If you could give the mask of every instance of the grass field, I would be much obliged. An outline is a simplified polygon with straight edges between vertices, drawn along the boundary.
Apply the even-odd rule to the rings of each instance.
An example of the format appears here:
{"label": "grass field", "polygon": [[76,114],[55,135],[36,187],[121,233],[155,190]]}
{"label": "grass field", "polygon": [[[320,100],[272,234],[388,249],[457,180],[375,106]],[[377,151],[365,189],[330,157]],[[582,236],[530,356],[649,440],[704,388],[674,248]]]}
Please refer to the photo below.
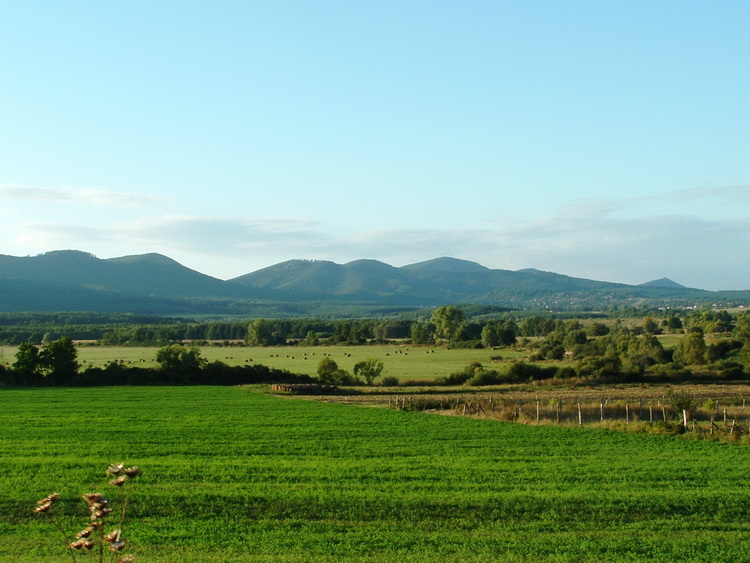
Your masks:
{"label": "grass field", "polygon": [[[286,369],[295,373],[316,374],[318,363],[325,353],[330,355],[342,369],[352,372],[355,363],[369,356],[380,358],[384,363],[383,376],[396,376],[402,381],[432,379],[449,375],[456,371],[460,371],[468,364],[477,361],[487,366],[493,366],[492,356],[500,356],[504,359],[525,357],[526,353],[509,349],[495,350],[475,349],[465,350],[450,350],[443,348],[420,348],[392,346],[295,347],[262,348],[242,347],[201,347],[202,355],[210,361],[218,360],[230,365],[240,365],[251,362],[266,365],[273,368]],[[110,361],[118,360],[146,367],[157,365],[155,359],[158,347],[116,347],[82,346],[79,350],[78,360],[83,365],[105,366]],[[0,362],[15,362],[15,347],[0,347]]]}
{"label": "grass field", "polygon": [[135,485],[126,534],[139,561],[539,561],[742,561],[750,549],[750,518],[747,505],[750,488],[750,448],[661,436],[635,435],[572,428],[538,427],[273,397],[250,389],[188,387],[180,388],[128,388],[0,390],[0,452],[4,477],[0,481],[0,560],[17,562],[64,561],[65,553],[53,531],[32,509],[36,500],[56,490],[80,517],[65,514],[70,530],[80,529],[84,512],[76,499],[83,492],[101,489],[105,465],[117,461],[140,465],[145,473]]}

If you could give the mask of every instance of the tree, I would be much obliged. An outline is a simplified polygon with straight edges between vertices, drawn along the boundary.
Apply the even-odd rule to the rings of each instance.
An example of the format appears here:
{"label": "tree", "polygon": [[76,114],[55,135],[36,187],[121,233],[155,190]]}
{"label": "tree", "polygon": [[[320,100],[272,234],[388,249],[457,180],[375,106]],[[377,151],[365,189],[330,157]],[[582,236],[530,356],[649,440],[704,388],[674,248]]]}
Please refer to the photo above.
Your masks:
{"label": "tree", "polygon": [[450,342],[458,340],[462,326],[465,320],[464,314],[462,310],[453,306],[441,306],[434,310],[431,317],[431,322],[435,325],[437,335],[442,338]]}
{"label": "tree", "polygon": [[196,376],[203,369],[207,363],[206,359],[202,357],[200,349],[194,346],[185,346],[177,344],[173,344],[160,348],[157,353],[156,360],[160,365],[160,369],[173,377],[176,382],[186,383]]}
{"label": "tree", "polygon": [[698,329],[693,329],[683,336],[678,342],[675,348],[674,355],[674,361],[690,365],[703,365],[706,361],[706,353],[707,349],[702,330]]}
{"label": "tree", "polygon": [[644,331],[647,335],[651,335],[660,334],[659,324],[650,316],[646,316],[643,320],[643,327]]}
{"label": "tree", "polygon": [[516,344],[516,332],[517,326],[512,320],[505,322],[488,322],[483,328],[481,333],[482,343],[485,348],[490,348],[496,346],[510,346]]}
{"label": "tree", "polygon": [[41,364],[39,356],[39,350],[35,345],[30,342],[26,342],[19,345],[15,356],[16,360],[12,367],[14,371],[18,374],[18,378],[22,381],[27,381],[40,373]]}
{"label": "tree", "polygon": [[277,328],[274,322],[266,319],[256,319],[249,323],[245,340],[246,344],[250,346],[273,346],[285,343],[285,338],[278,333]]}
{"label": "tree", "polygon": [[331,383],[333,378],[333,374],[339,370],[338,364],[331,358],[326,356],[321,359],[318,364],[317,371],[318,378],[322,381],[326,383]]}
{"label": "tree", "polygon": [[318,364],[317,373],[319,380],[323,383],[331,385],[352,385],[357,384],[357,380],[350,375],[346,370],[341,369],[335,361],[329,357],[323,357]]}
{"label": "tree", "polygon": [[411,327],[410,334],[412,343],[416,345],[421,344],[430,344],[433,340],[433,325],[429,324],[430,323],[414,322]]}
{"label": "tree", "polygon": [[491,323],[488,323],[483,327],[481,336],[482,344],[486,348],[492,348],[500,345],[500,337],[496,329],[495,325]]}
{"label": "tree", "polygon": [[733,337],[743,342],[747,348],[750,344],[750,313],[743,313],[745,314],[738,315],[735,326],[732,333]]}
{"label": "tree", "polygon": [[679,317],[673,314],[672,313],[663,323],[668,331],[675,331],[679,330],[683,328],[683,324]]}
{"label": "tree", "polygon": [[39,353],[39,362],[46,376],[50,381],[52,385],[66,385],[72,382],[80,367],[77,361],[77,350],[71,339],[67,337],[63,337],[54,341],[46,342]]}
{"label": "tree", "polygon": [[302,346],[306,346],[310,347],[319,345],[319,339],[315,331],[310,330],[306,334],[305,339],[300,343]]}
{"label": "tree", "polygon": [[367,385],[371,385],[376,378],[380,376],[384,367],[383,361],[377,358],[369,357],[364,360],[356,363],[353,369],[355,375],[364,377]]}

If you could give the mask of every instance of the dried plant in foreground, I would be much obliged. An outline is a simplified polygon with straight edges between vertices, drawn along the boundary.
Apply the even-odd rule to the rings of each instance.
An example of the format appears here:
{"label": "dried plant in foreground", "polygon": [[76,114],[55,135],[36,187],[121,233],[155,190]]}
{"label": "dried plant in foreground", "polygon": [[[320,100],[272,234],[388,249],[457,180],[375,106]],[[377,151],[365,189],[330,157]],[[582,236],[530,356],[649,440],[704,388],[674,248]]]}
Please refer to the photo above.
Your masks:
{"label": "dried plant in foreground", "polygon": [[[140,467],[136,466],[126,468],[122,463],[109,465],[105,472],[111,479],[108,484],[117,489],[119,510],[113,514],[114,509],[109,499],[100,493],[86,493],[82,497],[87,506],[89,514],[89,523],[72,537],[65,531],[55,510],[55,506],[60,497],[59,493],[53,493],[37,502],[33,511],[50,519],[63,537],[69,553],[74,563],[78,562],[80,557],[94,555],[99,563],[107,561],[122,563],[132,563],[134,559],[133,555],[122,553],[127,545],[122,532],[124,526],[130,490],[129,483],[141,473]],[[119,520],[112,521],[119,515]]]}

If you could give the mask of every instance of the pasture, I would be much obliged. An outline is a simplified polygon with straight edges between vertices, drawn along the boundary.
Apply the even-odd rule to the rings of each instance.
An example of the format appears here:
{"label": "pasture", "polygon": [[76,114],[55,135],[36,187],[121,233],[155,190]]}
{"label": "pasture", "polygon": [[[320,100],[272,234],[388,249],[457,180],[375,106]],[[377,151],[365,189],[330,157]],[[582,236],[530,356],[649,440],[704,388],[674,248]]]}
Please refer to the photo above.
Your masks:
{"label": "pasture", "polygon": [[[413,380],[428,380],[449,375],[473,362],[478,362],[491,367],[495,362],[491,359],[500,355],[503,359],[522,358],[528,354],[510,349],[491,350],[481,349],[447,349],[443,347],[416,347],[387,345],[383,346],[288,347],[233,347],[201,346],[202,355],[210,361],[217,360],[229,365],[241,365],[250,362],[297,373],[315,375],[321,358],[328,354],[343,369],[352,372],[354,364],[372,355],[384,361],[383,377],[396,376],[402,381]],[[78,359],[84,369],[88,365],[102,367],[113,360],[145,367],[157,366],[155,359],[158,347],[122,347],[80,346],[78,350]],[[0,347],[0,362],[12,364],[15,360],[16,347]]]}
{"label": "pasture", "polygon": [[79,494],[102,489],[106,464],[118,461],[141,466],[145,472],[135,484],[125,533],[139,562],[318,561],[737,561],[746,559],[750,544],[750,519],[747,508],[750,485],[750,450],[744,447],[653,435],[636,435],[584,429],[525,425],[273,397],[252,389],[217,387],[160,387],[0,390],[0,455],[3,461],[3,478],[0,482],[0,559],[25,563],[63,561],[66,553],[50,524],[31,511],[36,500],[58,490],[67,508],[63,522],[74,533],[85,520]]}

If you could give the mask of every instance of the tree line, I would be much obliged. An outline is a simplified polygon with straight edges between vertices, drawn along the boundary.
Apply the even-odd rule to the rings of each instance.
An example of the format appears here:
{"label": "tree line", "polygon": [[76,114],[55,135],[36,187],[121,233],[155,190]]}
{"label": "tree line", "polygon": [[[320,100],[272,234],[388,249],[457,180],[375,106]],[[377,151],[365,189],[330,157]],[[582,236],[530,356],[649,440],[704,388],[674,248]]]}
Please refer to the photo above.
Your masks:
{"label": "tree line", "polygon": [[[485,308],[470,305],[438,307],[424,312],[414,319],[364,319],[342,320],[298,319],[257,319],[246,321],[200,323],[196,321],[122,314],[84,313],[0,313],[0,343],[15,345],[28,342],[39,345],[65,337],[75,340],[89,340],[110,346],[160,346],[179,342],[242,344],[253,346],[303,345],[358,345],[396,341],[407,341],[414,344],[431,344],[442,342],[465,347],[490,347],[511,345],[521,337],[545,337],[551,333],[561,331],[565,323],[576,319],[569,316],[529,314],[516,311],[492,311],[490,315]],[[645,324],[638,330],[650,333],[688,331],[699,328],[706,334],[728,334],[733,331],[738,319],[748,313],[732,314],[724,310],[690,311],[652,311],[642,316]],[[590,325],[600,331],[605,330],[602,320],[618,319],[600,313]]]}
{"label": "tree line", "polygon": [[77,360],[77,347],[71,339],[64,337],[47,343],[39,347],[31,343],[24,343],[18,347],[13,365],[8,366],[0,365],[0,386],[30,387],[141,385],[236,385],[264,383],[309,383],[317,381],[310,376],[255,364],[251,365],[231,366],[219,361],[209,362],[203,357],[199,348],[192,346],[173,344],[161,348],[156,352],[157,367],[142,367],[127,365],[120,361],[112,361],[104,367],[89,366],[82,370]]}

